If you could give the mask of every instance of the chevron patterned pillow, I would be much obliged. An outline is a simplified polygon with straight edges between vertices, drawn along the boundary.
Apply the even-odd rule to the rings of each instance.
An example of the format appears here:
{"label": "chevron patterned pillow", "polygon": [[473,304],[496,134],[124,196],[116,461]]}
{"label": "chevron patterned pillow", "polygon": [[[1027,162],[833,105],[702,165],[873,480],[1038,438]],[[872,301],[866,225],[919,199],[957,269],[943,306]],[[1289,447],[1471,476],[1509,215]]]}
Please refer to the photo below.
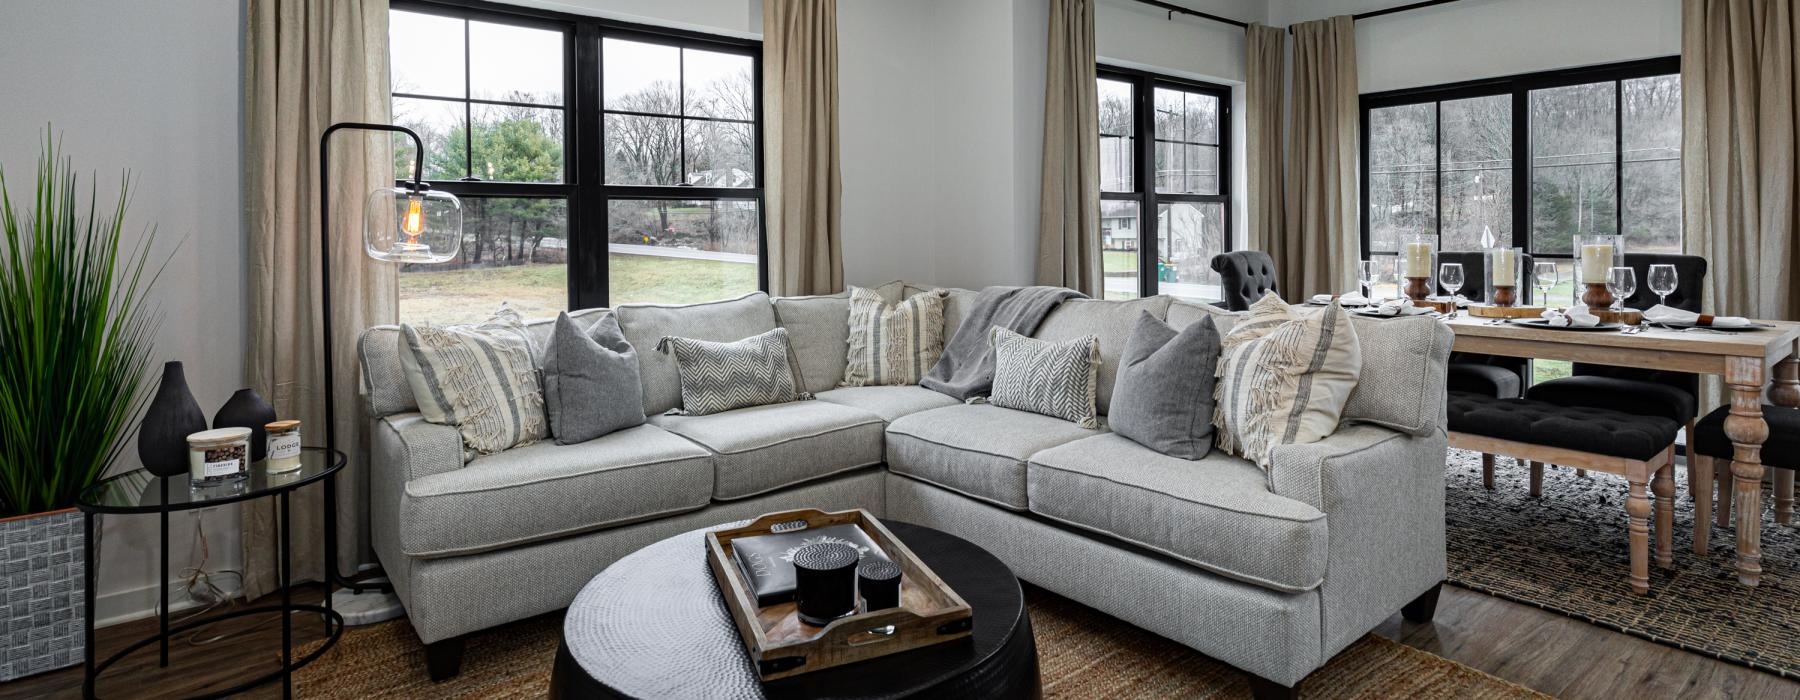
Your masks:
{"label": "chevron patterned pillow", "polygon": [[916,385],[938,360],[942,353],[944,342],[944,291],[936,290],[915,294],[898,304],[888,305],[876,291],[852,286],[850,290],[850,306],[847,363],[841,386],[848,387],[883,385]]}
{"label": "chevron patterned pillow", "polygon": [[1057,343],[1043,341],[1024,336],[1000,326],[994,326],[989,333],[995,356],[995,372],[989,404],[1033,412],[1071,421],[1090,429],[1099,427],[1096,404],[1098,371],[1100,365],[1099,338],[1088,336]]}
{"label": "chevron patterned pillow", "polygon": [[788,402],[812,398],[810,394],[801,391],[786,329],[776,328],[759,335],[732,342],[716,342],[669,336],[662,337],[656,347],[659,352],[672,353],[677,363],[683,406],[669,412],[690,415],[706,415],[745,407]]}

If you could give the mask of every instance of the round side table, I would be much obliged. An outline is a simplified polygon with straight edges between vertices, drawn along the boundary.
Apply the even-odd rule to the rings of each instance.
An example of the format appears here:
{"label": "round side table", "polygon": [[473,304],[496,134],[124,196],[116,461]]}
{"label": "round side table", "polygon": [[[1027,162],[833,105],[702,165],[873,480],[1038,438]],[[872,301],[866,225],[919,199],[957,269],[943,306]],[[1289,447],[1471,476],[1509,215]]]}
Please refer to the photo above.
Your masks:
{"label": "round side table", "polygon": [[[342,452],[303,447],[301,468],[286,473],[268,473],[263,462],[252,463],[247,478],[222,485],[192,488],[186,474],[163,478],[139,468],[95,483],[81,493],[76,506],[83,512],[84,531],[89,545],[85,549],[85,664],[83,696],[94,699],[97,677],[117,661],[155,642],[160,645],[160,666],[169,666],[169,641],[174,635],[225,619],[262,614],[279,614],[282,618],[282,668],[204,697],[221,697],[235,694],[280,678],[284,697],[291,697],[292,672],[320,657],[336,643],[343,632],[343,617],[330,608],[330,594],[325,595],[324,605],[294,604],[291,598],[291,574],[289,494],[304,486],[328,480],[346,464]],[[171,628],[169,606],[169,515],[174,512],[205,508],[273,496],[278,502],[278,534],[282,555],[279,571],[281,604],[252,606],[193,619]],[[135,641],[104,660],[96,659],[94,613],[96,577],[95,516],[100,514],[159,515],[160,525],[160,633]],[[316,651],[298,660],[293,658],[292,629],[294,613],[319,614],[325,622],[326,642]]]}
{"label": "round side table", "polygon": [[945,697],[1034,698],[1042,694],[1036,648],[1020,585],[1006,564],[967,540],[927,527],[884,519],[885,526],[972,606],[974,625],[971,637],[763,683],[752,665],[705,558],[704,529],[688,532],[650,545],[615,562],[590,582],[569,606],[551,681],[551,698],[932,698]]}

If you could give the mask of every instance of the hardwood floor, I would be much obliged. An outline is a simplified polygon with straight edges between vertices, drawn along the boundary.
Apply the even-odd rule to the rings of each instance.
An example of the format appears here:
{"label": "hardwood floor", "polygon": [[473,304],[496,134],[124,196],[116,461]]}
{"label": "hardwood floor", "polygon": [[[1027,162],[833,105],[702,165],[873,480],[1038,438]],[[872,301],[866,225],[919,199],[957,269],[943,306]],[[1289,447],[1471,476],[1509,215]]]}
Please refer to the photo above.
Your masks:
{"label": "hardwood floor", "polygon": [[[1435,620],[1424,625],[1405,621],[1397,614],[1375,630],[1379,634],[1555,696],[1574,699],[1653,698],[1800,698],[1800,683],[1600,628],[1558,614],[1446,585]],[[278,666],[280,627],[264,618],[232,621],[217,626],[215,633],[252,628],[240,636],[202,647],[172,646],[170,668],[159,669],[154,646],[128,657],[101,678],[99,697],[165,698],[186,696],[224,687]],[[81,669],[77,667],[0,685],[0,698],[80,698]],[[108,628],[99,632],[102,656],[155,629],[153,618]],[[321,637],[319,624],[296,620],[296,644]],[[279,685],[271,683],[246,695],[255,698],[279,698]],[[296,600],[316,601],[316,588],[297,593]]]}

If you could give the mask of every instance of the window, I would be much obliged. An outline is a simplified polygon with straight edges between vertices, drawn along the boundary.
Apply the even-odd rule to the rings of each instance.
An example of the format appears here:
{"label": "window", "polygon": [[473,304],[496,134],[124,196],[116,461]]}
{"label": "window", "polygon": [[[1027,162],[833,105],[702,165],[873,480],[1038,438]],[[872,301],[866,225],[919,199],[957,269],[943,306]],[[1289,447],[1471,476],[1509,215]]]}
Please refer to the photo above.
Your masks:
{"label": "window", "polygon": [[[1562,283],[1551,290],[1551,301],[1572,297],[1572,236],[1583,234],[1624,234],[1629,251],[1680,252],[1682,245],[1680,170],[1680,86],[1678,58],[1669,58],[1371,95],[1363,97],[1363,253],[1370,259],[1387,260],[1390,273],[1400,237],[1417,233],[1437,236],[1442,251],[1476,251],[1490,232],[1498,245],[1522,247],[1535,257],[1560,261]],[[1395,293],[1391,281],[1377,292]]]}
{"label": "window", "polygon": [[1217,276],[1210,268],[1211,257],[1229,249],[1229,91],[1226,87],[1176,79],[1144,72],[1101,67],[1098,85],[1101,196],[1100,219],[1105,299],[1126,299],[1158,293],[1211,302],[1221,298]]}
{"label": "window", "polygon": [[[393,123],[415,129],[426,146],[424,177],[432,187],[453,193],[464,202],[464,240],[460,257],[441,265],[403,265],[400,270],[400,308],[402,320],[449,322],[480,320],[506,302],[530,318],[562,311],[637,301],[684,303],[734,296],[763,287],[760,147],[759,46],[756,42],[652,28],[525,8],[497,10],[454,2],[396,2],[390,14]],[[402,135],[394,142],[395,177],[412,177],[413,147]]]}

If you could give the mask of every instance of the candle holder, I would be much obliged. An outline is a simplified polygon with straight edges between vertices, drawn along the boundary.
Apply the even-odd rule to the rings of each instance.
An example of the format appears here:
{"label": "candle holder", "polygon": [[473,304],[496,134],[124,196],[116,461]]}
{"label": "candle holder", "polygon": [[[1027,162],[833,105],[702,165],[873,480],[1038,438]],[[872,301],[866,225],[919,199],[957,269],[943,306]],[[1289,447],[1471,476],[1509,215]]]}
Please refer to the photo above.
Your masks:
{"label": "candle holder", "polygon": [[1607,278],[1611,267],[1625,266],[1623,237],[1613,235],[1579,235],[1574,237],[1575,269],[1576,280],[1582,290],[1579,301],[1592,309],[1602,309],[1610,307],[1615,299],[1607,287]]}
{"label": "candle holder", "polygon": [[1518,290],[1524,286],[1525,256],[1522,248],[1490,248],[1484,251],[1486,293],[1485,297],[1491,305],[1499,307],[1516,307],[1521,300]]}
{"label": "candle holder", "polygon": [[1436,236],[1427,234],[1414,234],[1401,237],[1400,276],[1406,280],[1401,292],[1413,301],[1422,301],[1428,298],[1436,288],[1435,277],[1437,271]]}

